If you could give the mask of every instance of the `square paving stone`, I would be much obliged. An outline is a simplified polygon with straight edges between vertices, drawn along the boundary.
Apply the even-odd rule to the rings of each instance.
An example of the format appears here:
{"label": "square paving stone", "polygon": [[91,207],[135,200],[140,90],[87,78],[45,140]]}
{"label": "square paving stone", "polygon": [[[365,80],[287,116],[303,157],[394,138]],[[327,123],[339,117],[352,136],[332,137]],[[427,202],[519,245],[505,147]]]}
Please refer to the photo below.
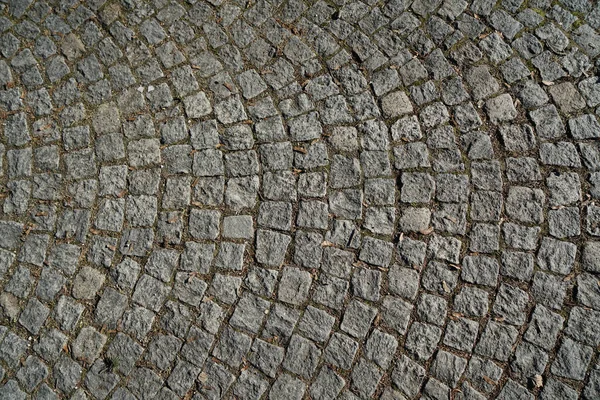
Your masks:
{"label": "square paving stone", "polygon": [[76,299],[93,299],[103,284],[106,278],[103,273],[95,269],[86,266],[82,268],[75,278],[72,291],[73,295]]}
{"label": "square paving stone", "polygon": [[510,366],[511,370],[522,382],[526,382],[529,377],[543,374],[548,361],[548,356],[544,351],[533,345],[528,343],[521,343],[516,348],[514,358]]}
{"label": "square paving stone", "polygon": [[252,239],[254,235],[253,221],[252,216],[248,215],[243,215],[239,216],[232,216],[224,217],[223,222],[223,236],[227,238],[236,239]]}
{"label": "square paving stone", "polygon": [[120,232],[123,226],[125,209],[125,199],[106,199],[101,202],[99,208],[98,213],[96,216],[95,224],[96,228],[116,232]]}
{"label": "square paving stone", "polygon": [[509,152],[522,153],[532,150],[536,145],[536,138],[532,127],[528,125],[504,125],[500,127],[500,132],[504,145]]}
{"label": "square paving stone", "polygon": [[413,107],[408,97],[405,92],[399,91],[391,93],[382,98],[381,103],[381,108],[385,116],[389,118],[394,118],[398,117],[402,115],[409,114],[413,112]]}
{"label": "square paving stone", "polygon": [[566,131],[565,127],[561,119],[555,106],[553,105],[548,105],[530,112],[529,114],[533,121],[534,122],[537,134],[543,139],[555,139],[564,135]]}
{"label": "square paving stone", "polygon": [[32,264],[39,266],[42,266],[45,260],[45,256],[50,238],[48,235],[30,234],[25,238],[24,237],[24,242],[18,257],[19,261]]}
{"label": "square paving stone", "polygon": [[99,325],[108,327],[112,329],[116,328],[117,323],[127,306],[127,297],[124,295],[111,288],[107,288],[101,297],[96,307],[95,320]]}
{"label": "square paving stone", "polygon": [[442,294],[447,294],[453,291],[456,285],[458,278],[458,273],[453,269],[452,269],[444,263],[432,261],[427,264],[422,275],[422,286],[428,290]]}
{"label": "square paving stone", "polygon": [[395,160],[395,167],[401,170],[405,169],[422,168],[430,167],[429,152],[425,144],[421,142],[415,142],[394,147],[393,151]]}
{"label": "square paving stone", "polygon": [[78,303],[69,297],[65,296],[61,296],[58,301],[53,313],[53,317],[63,331],[70,331],[74,329],[79,319],[85,308],[82,304]]}
{"label": "square paving stone", "polygon": [[297,231],[295,239],[295,246],[293,260],[297,265],[307,268],[318,268],[321,264],[323,250],[321,245],[323,242],[323,235],[313,232]]}
{"label": "square paving stone", "polygon": [[517,249],[526,250],[535,250],[538,246],[539,236],[541,231],[539,227],[529,227],[512,223],[505,223],[503,226],[503,232],[504,240],[507,246]]}
{"label": "square paving stone", "polygon": [[550,195],[549,203],[553,206],[561,206],[570,204],[581,200],[581,185],[579,177],[576,173],[568,172],[562,173],[551,173],[546,180]]}
{"label": "square paving stone", "polygon": [[327,367],[323,367],[314,382],[311,386],[310,391],[312,398],[317,399],[323,399],[336,398],[345,385],[345,380],[331,369]]}
{"label": "square paving stone", "polygon": [[392,140],[397,141],[402,141],[400,140],[413,141],[418,140],[422,138],[422,133],[417,116],[409,116],[398,119],[391,127]]}
{"label": "square paving stone", "polygon": [[100,354],[107,340],[107,337],[92,327],[86,327],[82,329],[72,345],[72,349],[74,357],[88,363],[92,363]]}
{"label": "square paving stone", "polygon": [[549,233],[556,238],[562,239],[577,236],[579,236],[581,232],[580,221],[580,216],[579,209],[575,207],[567,207],[559,210],[550,210],[548,214]]}
{"label": "square paving stone", "polygon": [[511,157],[506,159],[507,171],[506,169],[507,178],[513,182],[520,182],[539,181],[542,179],[539,166],[536,159],[529,157],[523,157],[515,158]]}
{"label": "square paving stone", "polygon": [[255,333],[259,331],[263,320],[270,307],[270,303],[263,299],[248,293],[245,293],[241,298],[237,305],[233,314],[230,319],[230,323],[233,327],[246,330]]}
{"label": "square paving stone", "polygon": [[137,281],[141,268],[137,262],[129,258],[125,258],[123,261],[116,266],[112,274],[116,281],[118,286],[123,289],[132,289]]}
{"label": "square paving stone", "polygon": [[[591,170],[595,171],[600,169],[600,145],[596,143],[579,143],[579,149],[582,155],[583,165]],[[591,177],[590,176],[590,181],[593,182],[593,186],[597,186],[597,173],[593,173]],[[598,189],[593,189],[589,191],[592,193],[593,197],[598,198]]]}
{"label": "square paving stone", "polygon": [[487,99],[486,106],[489,118],[491,122],[497,124],[504,122],[510,121],[517,117],[517,111],[514,106],[512,97],[508,94],[503,94],[499,96],[488,100]]}
{"label": "square paving stone", "polygon": [[169,178],[166,180],[165,193],[162,199],[162,209],[184,209],[190,204],[191,192],[191,177],[178,177],[176,178]]}
{"label": "square paving stone", "polygon": [[275,377],[277,369],[283,360],[284,356],[284,349],[278,346],[273,345],[267,342],[258,339],[254,341],[251,350],[248,356],[249,361],[267,375],[271,377]]}
{"label": "square paving stone", "polygon": [[41,300],[48,301],[52,301],[61,289],[62,289],[66,282],[66,278],[63,276],[56,270],[50,267],[45,267],[42,271],[36,287],[36,294]]}
{"label": "square paving stone", "polygon": [[393,336],[379,330],[374,330],[367,341],[365,348],[365,356],[371,360],[384,370],[388,368],[396,351],[398,344],[397,340]]}
{"label": "square paving stone", "polygon": [[141,367],[134,369],[132,377],[127,384],[127,388],[135,395],[141,398],[155,396],[163,384],[162,378],[149,368]]}
{"label": "square paving stone", "polygon": [[221,213],[217,211],[209,210],[192,209],[190,213],[189,222],[190,235],[197,239],[216,239],[219,234],[219,229]]}
{"label": "square paving stone", "polygon": [[441,260],[448,261],[455,264],[459,262],[459,257],[460,251],[462,247],[462,243],[457,238],[441,236],[442,235],[434,235],[429,243],[428,253],[434,257]]}
{"label": "square paving stone", "polygon": [[[23,365],[17,373],[16,377],[27,392],[32,392],[38,384],[48,376],[48,367],[38,358],[34,356],[28,356]],[[41,390],[37,392],[39,396]]]}
{"label": "square paving stone", "polygon": [[466,73],[465,78],[472,90],[475,100],[486,98],[498,91],[500,87],[496,80],[492,77],[487,66],[481,66],[473,68]]}
{"label": "square paving stone", "polygon": [[480,325],[476,322],[465,318],[459,318],[454,320],[449,321],[445,331],[443,343],[448,346],[452,347],[461,351],[471,352],[474,346],[478,331]]}
{"label": "square paving stone", "polygon": [[529,301],[529,297],[527,293],[516,287],[506,284],[502,284],[499,289],[493,309],[494,313],[499,315],[504,321],[510,324],[519,326],[525,323],[526,315],[525,311]]}
{"label": "square paving stone", "polygon": [[227,188],[225,192],[225,204],[229,207],[236,211],[246,208],[252,208],[255,206],[258,194],[259,184],[258,176],[252,176],[248,177],[232,178],[227,180]]}
{"label": "square paving stone", "polygon": [[326,274],[321,274],[318,282],[315,287],[315,291],[313,294],[313,298],[315,302],[336,310],[340,310],[344,307],[344,302],[349,290],[349,283],[345,280],[334,277]]}
{"label": "square paving stone", "polygon": [[346,189],[334,192],[329,197],[329,207],[332,214],[342,219],[350,219],[352,220],[361,218],[362,214],[363,191],[356,189]]}
{"label": "square paving stone", "polygon": [[354,368],[351,375],[351,387],[364,398],[368,398],[372,396],[376,389],[384,373],[374,364],[364,359],[361,359]]}
{"label": "square paving stone", "polygon": [[411,300],[415,298],[419,287],[419,273],[411,268],[400,267],[399,265],[393,265],[388,273],[388,288],[392,294],[395,294],[407,299]]}
{"label": "square paving stone", "polygon": [[512,351],[512,347],[517,339],[518,332],[514,327],[496,322],[492,321],[489,321],[475,349],[476,353],[483,356],[493,358],[500,361],[507,361]]}
{"label": "square paving stone", "polygon": [[401,299],[391,296],[386,296],[383,302],[382,315],[384,324],[402,334],[406,333],[410,319],[410,316],[413,310],[413,306]]}
{"label": "square paving stone", "polygon": [[378,301],[379,297],[381,282],[381,272],[370,269],[362,268],[356,270],[352,278],[352,287],[354,295],[371,301]]}
{"label": "square paving stone", "polygon": [[154,321],[155,315],[153,312],[143,307],[134,306],[126,311],[123,316],[122,321],[123,330],[128,333],[135,336],[138,340],[143,340],[152,327]]}
{"label": "square paving stone", "polygon": [[509,60],[500,66],[500,70],[504,78],[507,83],[512,84],[519,80],[530,76],[530,71],[524,63],[517,57],[514,57]]}
{"label": "square paving stone", "polygon": [[115,370],[124,374],[127,375],[132,371],[135,365],[143,353],[143,347],[128,336],[122,333],[118,333],[112,341],[107,350],[106,356],[112,361],[115,366]]}
{"label": "square paving stone", "polygon": [[491,191],[478,191],[471,194],[471,218],[476,221],[494,221],[499,220],[502,210],[503,202],[503,198],[500,193]]}
{"label": "square paving stone", "polygon": [[329,336],[335,322],[335,318],[326,312],[311,306],[308,306],[299,322],[298,327],[299,332],[308,338],[317,342],[325,342]]}
{"label": "square paving stone", "polygon": [[192,275],[189,275],[185,273],[177,273],[175,278],[174,295],[180,300],[192,306],[199,306],[201,302],[208,285],[202,280]]}
{"label": "square paving stone", "polygon": [[515,278],[522,281],[529,281],[533,275],[534,263],[533,255],[523,252],[509,251],[505,251],[502,253],[500,274]]}
{"label": "square paving stone", "polygon": [[577,399],[579,395],[574,389],[558,380],[552,378],[547,380],[544,388],[542,391],[540,398],[544,400],[554,398],[562,398],[566,400],[573,400]]}
{"label": "square paving stone", "polygon": [[586,231],[591,235],[596,236],[600,236],[600,208],[593,205],[588,205],[586,212]]}
{"label": "square paving stone", "polygon": [[[229,124],[247,119],[247,115],[245,111],[238,95],[230,97],[227,99],[215,104],[214,109],[215,114],[220,122],[224,124]],[[211,112],[210,106],[205,96],[202,102],[202,109],[204,114],[207,114]]]}
{"label": "square paving stone", "polygon": [[300,380],[288,374],[282,373],[273,384],[268,397],[273,400],[301,400],[306,390],[306,384]]}
{"label": "square paving stone", "polygon": [[472,183],[476,188],[484,190],[501,190],[502,184],[502,179],[500,165],[497,161],[490,161],[488,162],[474,162],[472,165]]}
{"label": "square paving stone", "polygon": [[287,250],[288,246],[291,241],[291,237],[274,231],[259,229],[256,236],[256,258],[258,262],[266,265],[267,266],[278,267],[283,263]]}
{"label": "square paving stone", "polygon": [[20,264],[13,273],[11,278],[9,282],[5,285],[4,290],[20,298],[24,298],[28,296],[28,295],[32,289],[35,282],[30,270],[30,269]]}
{"label": "square paving stone", "polygon": [[479,223],[473,225],[471,232],[471,237],[469,249],[474,252],[491,253],[499,250],[500,229],[497,225]]}
{"label": "square paving stone", "polygon": [[185,108],[186,113],[189,118],[200,118],[209,114],[213,111],[213,109],[205,93],[200,91],[199,93],[185,97],[183,101]]}
{"label": "square paving stone", "polygon": [[392,381],[402,392],[408,396],[414,396],[419,393],[422,383],[426,375],[425,370],[423,367],[405,355],[402,355],[397,361],[395,366],[391,374]]}
{"label": "square paving stone", "polygon": [[593,352],[592,348],[576,342],[566,337],[563,342],[551,367],[551,371],[558,376],[570,379],[581,380],[585,377],[585,372],[591,360]]}
{"label": "square paving stone", "polygon": [[556,240],[551,238],[544,238],[538,252],[537,261],[541,268],[562,274],[568,274],[571,270],[574,264],[577,249],[575,245],[569,242]]}
{"label": "square paving stone", "polygon": [[186,342],[182,348],[181,355],[188,361],[195,365],[200,367],[204,365],[214,341],[214,336],[197,327],[192,325],[187,335]]}
{"label": "square paving stone", "polygon": [[257,223],[262,226],[279,230],[290,230],[292,222],[292,207],[291,203],[285,202],[267,202],[269,201],[260,203],[258,212]]}
{"label": "square paving stone", "polygon": [[600,325],[600,312],[595,310],[578,307],[572,308],[572,310],[568,320],[567,333],[576,340],[591,346],[596,346],[600,341],[600,336],[598,328]]}
{"label": "square paving stone", "polygon": [[438,325],[443,325],[446,318],[447,308],[447,301],[441,297],[424,293],[420,297],[417,307],[417,316],[419,320]]}
{"label": "square paving stone", "polygon": [[533,189],[524,187],[510,186],[505,208],[509,216],[521,222],[537,224],[543,222],[544,217],[542,211],[546,201],[545,194],[539,189]]}
{"label": "square paving stone", "polygon": [[80,381],[82,372],[82,367],[68,356],[62,356],[58,362],[53,366],[53,373],[56,384],[56,387],[64,392],[71,392]]}
{"label": "square paving stone", "polygon": [[248,151],[243,151],[227,153],[224,158],[225,162],[225,168],[228,175],[237,177],[240,176],[246,176],[256,174],[259,172],[259,167],[257,153],[253,150]]}
{"label": "square paving stone", "polygon": [[183,304],[172,301],[168,301],[165,305],[166,310],[160,321],[161,328],[170,333],[183,338],[189,327],[192,320],[192,316],[189,308]]}
{"label": "square paving stone", "polygon": [[233,388],[233,393],[241,398],[254,399],[259,399],[266,391],[269,387],[269,382],[261,376],[256,370],[248,369],[241,373]]}
{"label": "square paving stone", "polygon": [[129,142],[127,147],[129,164],[134,167],[143,167],[161,163],[160,143],[158,139],[141,139],[139,140]]}
{"label": "square paving stone", "polygon": [[432,356],[439,342],[442,333],[441,329],[435,326],[418,322],[414,322],[409,329],[405,343],[405,347],[407,351],[421,361],[426,361]]}
{"label": "square paving stone", "polygon": [[359,347],[358,343],[346,335],[341,333],[334,333],[331,338],[324,353],[324,357],[326,361],[342,369],[349,370],[352,364]]}
{"label": "square paving stone", "polygon": [[359,256],[359,259],[375,266],[387,267],[389,265],[393,251],[393,244],[382,240],[369,237],[365,237]]}
{"label": "square paving stone", "polygon": [[[550,86],[548,89],[553,99],[562,111],[567,114],[570,113],[575,112],[586,107],[586,103],[584,99],[571,82],[565,82],[557,85]],[[535,58],[537,59],[544,55],[541,55]]]}
{"label": "square paving stone", "polygon": [[215,267],[223,269],[237,270],[241,270],[243,267],[243,261],[245,249],[245,244],[241,244],[228,242],[222,242],[220,246],[214,263]]}
{"label": "square paving stone", "polygon": [[311,378],[315,372],[322,352],[310,341],[298,335],[294,335],[291,339],[283,363],[283,367],[291,372],[299,375],[307,379]]}
{"label": "square paving stone", "polygon": [[467,360],[463,358],[442,350],[437,355],[431,367],[432,369],[432,374],[450,387],[455,387],[466,368],[467,364]]}
{"label": "square paving stone", "polygon": [[282,270],[278,294],[279,301],[280,300],[290,304],[298,305],[303,303],[307,299],[312,280],[310,273],[296,268],[287,267]]}
{"label": "square paving stone", "polygon": [[409,203],[427,203],[431,201],[435,190],[435,182],[431,175],[424,173],[410,173],[406,172],[402,174],[402,178],[401,201]]}
{"label": "square paving stone", "polygon": [[[181,360],[179,360],[167,380],[169,387],[179,396],[177,396],[171,392],[173,400],[186,394],[194,384],[200,372],[200,368],[188,362]],[[169,398],[160,394],[159,394],[158,397]]]}
{"label": "square paving stone", "polygon": [[276,336],[282,337],[287,339],[291,336],[295,326],[300,316],[300,312],[281,304],[276,304],[269,314],[265,327],[265,331],[262,337],[269,338]]}
{"label": "square paving stone", "polygon": [[501,368],[495,363],[493,361],[484,359],[477,356],[473,356],[470,361],[466,372],[466,376],[477,390],[486,393],[492,391],[497,385],[503,372]]}
{"label": "square paving stone", "polygon": [[223,155],[221,151],[213,149],[207,149],[205,150],[201,150],[194,154],[193,171],[195,176],[212,176],[223,175],[224,173]]}
{"label": "square paving stone", "polygon": [[524,336],[524,339],[541,347],[547,350],[549,350],[553,348],[564,323],[564,318],[558,314],[551,311],[542,305],[537,305],[533,312],[529,326]]}
{"label": "square paving stone", "polygon": [[577,168],[581,166],[581,160],[579,155],[576,150],[575,146],[571,143],[567,142],[558,142],[556,143],[542,143],[540,146],[540,158],[543,164],[549,165],[571,167]]}
{"label": "square paving stone", "polygon": [[145,357],[146,360],[161,370],[165,370],[172,368],[172,364],[183,343],[180,339],[172,335],[159,334],[153,337],[150,342]]}
{"label": "square paving stone", "polygon": [[219,300],[227,304],[232,304],[238,299],[240,287],[242,283],[242,278],[228,275],[215,274],[212,281],[209,291],[209,294],[213,295]]}
{"label": "square paving stone", "polygon": [[600,242],[592,241],[587,241],[583,246],[582,252],[582,256],[581,260],[582,266],[586,271],[596,272],[600,271]]}
{"label": "square paving stone", "polygon": [[363,338],[367,333],[377,313],[376,309],[366,304],[354,299],[348,306],[344,314],[340,327],[344,331],[357,338]]}
{"label": "square paving stone", "polygon": [[37,335],[40,329],[44,324],[47,318],[50,313],[50,309],[38,300],[32,297],[28,302],[22,313],[19,319],[19,323],[27,329],[31,334]]}
{"label": "square paving stone", "polygon": [[127,222],[132,226],[136,227],[153,225],[156,219],[157,211],[157,199],[153,196],[128,196],[125,209]]}
{"label": "square paving stone", "polygon": [[132,300],[155,311],[159,311],[170,291],[170,288],[151,276],[144,274],[137,283],[133,295]]}

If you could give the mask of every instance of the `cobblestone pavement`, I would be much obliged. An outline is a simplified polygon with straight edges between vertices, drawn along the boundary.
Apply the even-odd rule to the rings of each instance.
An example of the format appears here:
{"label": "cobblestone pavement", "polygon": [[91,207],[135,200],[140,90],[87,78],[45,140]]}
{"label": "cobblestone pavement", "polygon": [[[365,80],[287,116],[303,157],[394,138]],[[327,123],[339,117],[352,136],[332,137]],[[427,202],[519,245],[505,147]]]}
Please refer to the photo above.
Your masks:
{"label": "cobblestone pavement", "polygon": [[589,0],[363,0],[146,0],[0,0],[0,215],[0,399],[268,399],[272,400],[329,399],[600,399],[600,80],[600,6]]}

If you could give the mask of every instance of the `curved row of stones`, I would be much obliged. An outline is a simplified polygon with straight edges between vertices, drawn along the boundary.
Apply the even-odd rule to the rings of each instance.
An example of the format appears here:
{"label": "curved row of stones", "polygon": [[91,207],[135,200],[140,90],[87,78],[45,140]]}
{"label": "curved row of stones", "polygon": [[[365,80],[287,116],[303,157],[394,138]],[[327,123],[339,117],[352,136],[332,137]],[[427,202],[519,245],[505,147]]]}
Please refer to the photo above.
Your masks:
{"label": "curved row of stones", "polygon": [[392,0],[388,1],[214,0],[93,0],[85,1],[0,0],[1,221],[0,225],[0,398],[5,399],[386,399],[597,399],[600,395],[600,206],[594,205],[600,194],[600,79],[594,76],[600,63],[600,7],[587,0]]}

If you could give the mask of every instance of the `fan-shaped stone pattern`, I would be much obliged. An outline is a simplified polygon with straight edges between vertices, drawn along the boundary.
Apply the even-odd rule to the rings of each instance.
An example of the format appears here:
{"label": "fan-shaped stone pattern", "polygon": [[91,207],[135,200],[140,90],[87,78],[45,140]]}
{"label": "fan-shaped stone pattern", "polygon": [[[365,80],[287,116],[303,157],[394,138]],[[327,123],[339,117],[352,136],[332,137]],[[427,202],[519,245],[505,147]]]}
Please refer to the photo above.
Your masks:
{"label": "fan-shaped stone pattern", "polygon": [[589,0],[426,0],[357,1],[115,0],[66,1],[9,0],[0,4],[0,181],[0,398],[189,399],[356,399],[455,398],[592,399],[600,397],[600,284],[600,80],[598,71],[600,7]]}

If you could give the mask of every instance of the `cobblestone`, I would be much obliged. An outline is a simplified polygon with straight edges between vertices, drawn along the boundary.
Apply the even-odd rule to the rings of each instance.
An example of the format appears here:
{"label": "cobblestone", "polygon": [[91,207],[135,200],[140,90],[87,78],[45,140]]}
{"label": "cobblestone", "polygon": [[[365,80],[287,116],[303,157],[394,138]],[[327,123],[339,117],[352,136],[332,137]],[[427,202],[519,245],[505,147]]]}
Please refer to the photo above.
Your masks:
{"label": "cobblestone", "polygon": [[599,5],[585,0],[463,0],[334,2],[274,1],[94,1],[64,4],[34,0],[12,0],[0,4],[0,197],[0,397],[14,399],[341,399],[469,398],[530,399],[590,399],[599,397],[600,267],[600,164]]}

